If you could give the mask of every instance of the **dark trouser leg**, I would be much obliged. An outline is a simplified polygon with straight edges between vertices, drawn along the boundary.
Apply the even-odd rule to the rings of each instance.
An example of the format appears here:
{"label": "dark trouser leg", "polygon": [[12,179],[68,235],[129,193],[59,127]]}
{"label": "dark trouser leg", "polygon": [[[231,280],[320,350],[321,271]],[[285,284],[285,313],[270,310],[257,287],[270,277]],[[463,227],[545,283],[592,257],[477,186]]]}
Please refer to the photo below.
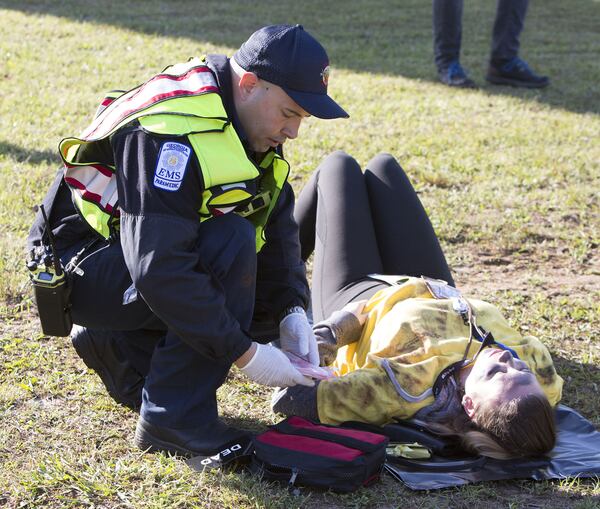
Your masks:
{"label": "dark trouser leg", "polygon": [[[230,368],[230,364],[220,364],[194,350],[170,331],[156,348],[143,393],[143,400],[140,416],[151,424],[174,429],[188,429],[204,427],[217,419],[216,389],[223,383]],[[226,306],[244,330],[248,330],[252,317],[254,305],[256,264],[255,231],[250,222],[234,214],[229,214],[203,223],[196,248],[202,251],[202,260],[222,286],[226,296]]]}
{"label": "dark trouser leg", "polygon": [[[83,256],[79,267],[83,271],[82,275],[73,274],[71,297],[73,322],[91,330],[112,330],[131,331],[145,329],[166,331],[166,327],[152,312],[140,296],[130,299],[129,303],[124,304],[123,296],[133,283],[125,262],[120,244],[116,243],[102,249],[104,241],[100,241]],[[61,255],[63,263],[68,262],[72,257],[85,243],[86,241]]]}
{"label": "dark trouser leg", "polygon": [[[111,396],[117,402],[133,408],[139,408],[141,404],[141,392],[154,348],[166,332],[166,327],[151,311],[140,297],[127,304],[123,304],[123,295],[132,284],[131,278],[125,264],[120,245],[115,243],[107,247],[99,240],[82,258],[81,268],[84,274],[73,276],[71,297],[73,321],[81,327],[74,327],[71,336],[74,347],[87,366],[97,372]],[[77,251],[89,242],[89,238],[63,253],[61,257],[63,263],[67,263]]]}
{"label": "dark trouser leg", "polygon": [[100,377],[111,397],[117,402],[133,409],[140,409],[142,398],[142,389],[145,382],[145,377],[149,370],[150,360],[156,345],[165,333],[161,331],[142,329],[135,331],[117,331],[90,329],[75,325],[71,334],[72,343],[78,354],[89,368],[93,369]]}
{"label": "dark trouser leg", "polygon": [[423,275],[444,280],[453,285],[455,285],[445,258],[428,216],[408,178],[396,160],[390,154],[380,154],[369,162],[365,175],[365,179],[376,236],[383,265],[383,273],[409,275],[418,277]]}
{"label": "dark trouser leg", "polygon": [[519,37],[522,31],[523,27],[529,0],[498,0],[496,16],[493,29],[491,56],[491,62],[498,67],[517,56],[519,51]]}
{"label": "dark trouser leg", "polygon": [[[218,364],[200,355],[172,333],[167,333],[166,327],[151,311],[140,296],[134,301],[123,305],[123,294],[132,284],[119,244],[115,244],[91,257],[80,266],[86,273],[82,276],[75,276],[72,295],[74,322],[87,328],[104,342],[103,349],[109,346],[119,360],[130,364],[131,371],[146,376],[145,402],[140,412],[148,421],[162,426],[193,427],[203,422],[215,421],[217,416],[215,393],[225,378],[231,366]],[[248,279],[248,274],[256,272],[255,233],[249,222],[235,214],[212,219],[203,224],[197,246],[208,268],[222,284],[227,296],[227,306],[245,329],[249,327],[253,309],[255,283],[243,286],[239,284],[240,278]],[[63,261],[67,260],[82,246],[76,246],[71,253],[64,253]],[[148,349],[143,339],[145,329],[150,330]],[[119,363],[118,370],[124,367]]]}
{"label": "dark trouser leg", "polygon": [[435,64],[439,70],[446,68],[452,61],[459,60],[460,54],[462,31],[462,22],[463,0],[433,0],[433,16],[434,50]]}
{"label": "dark trouser leg", "polygon": [[[344,152],[338,151],[327,156],[315,172],[296,201],[295,218],[299,225],[303,257],[309,257],[313,245],[315,251],[312,282],[312,302],[315,321],[322,320],[348,302],[360,298],[363,291],[379,286],[377,281],[363,281],[366,275],[383,270],[372,225],[368,200],[362,172],[356,161]],[[362,280],[359,290],[354,286]],[[345,291],[351,285],[351,290]]]}

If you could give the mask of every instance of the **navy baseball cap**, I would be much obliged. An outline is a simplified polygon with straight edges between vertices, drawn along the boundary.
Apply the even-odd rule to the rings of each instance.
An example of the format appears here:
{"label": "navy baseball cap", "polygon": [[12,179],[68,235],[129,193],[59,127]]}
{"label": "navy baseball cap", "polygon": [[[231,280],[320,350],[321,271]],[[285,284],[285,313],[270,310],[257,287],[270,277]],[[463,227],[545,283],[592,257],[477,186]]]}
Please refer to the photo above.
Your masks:
{"label": "navy baseball cap", "polygon": [[326,51],[318,41],[298,25],[275,25],[263,27],[252,34],[233,56],[236,63],[246,71],[253,72],[260,78],[279,86],[299,105],[310,114],[321,119],[346,118],[350,116],[327,94],[327,88],[329,76],[329,61]]}

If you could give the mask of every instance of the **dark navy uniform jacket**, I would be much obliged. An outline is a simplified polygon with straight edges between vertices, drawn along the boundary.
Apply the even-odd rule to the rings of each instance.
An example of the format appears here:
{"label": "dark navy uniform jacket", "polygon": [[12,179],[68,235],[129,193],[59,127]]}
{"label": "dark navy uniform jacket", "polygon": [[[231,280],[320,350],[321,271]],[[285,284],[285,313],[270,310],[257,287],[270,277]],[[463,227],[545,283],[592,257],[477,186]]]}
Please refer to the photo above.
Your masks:
{"label": "dark navy uniform jacket", "polygon": [[[145,133],[136,121],[117,131],[103,148],[105,160],[114,161],[116,168],[120,212],[120,240],[126,264],[136,287],[156,315],[185,342],[209,357],[225,362],[232,362],[250,347],[251,339],[225,307],[224,291],[203,268],[202,251],[196,245],[203,186],[201,173],[193,150],[180,188],[176,193],[154,188],[153,178],[161,147],[167,139],[190,146],[187,138],[163,137]],[[257,272],[255,318],[276,321],[285,308],[294,305],[308,306],[309,293],[304,264],[301,260],[297,226],[293,218],[294,195],[290,184],[286,183],[265,229],[267,242],[257,257]],[[59,253],[95,234],[74,209],[70,194],[59,173],[44,201],[46,210],[51,210],[50,220]],[[233,105],[229,60],[224,55],[211,55],[206,59],[219,84],[226,110],[243,142],[244,136]],[[38,243],[43,231],[43,223],[39,214],[29,234],[28,248]]]}

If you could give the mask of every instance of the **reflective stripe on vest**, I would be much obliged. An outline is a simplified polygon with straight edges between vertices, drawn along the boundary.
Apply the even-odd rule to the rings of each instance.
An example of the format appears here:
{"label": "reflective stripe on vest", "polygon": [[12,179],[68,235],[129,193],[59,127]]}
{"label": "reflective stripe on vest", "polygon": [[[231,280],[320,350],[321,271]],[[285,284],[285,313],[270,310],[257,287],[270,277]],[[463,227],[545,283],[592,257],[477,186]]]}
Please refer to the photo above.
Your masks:
{"label": "reflective stripe on vest", "polygon": [[107,142],[109,136],[131,121],[137,120],[146,131],[157,134],[176,136],[187,136],[199,162],[205,189],[200,214],[200,221],[245,207],[249,209],[244,214],[256,227],[257,253],[265,243],[264,227],[290,171],[288,163],[273,151],[268,153],[260,164],[263,174],[260,180],[261,190],[268,197],[263,206],[252,207],[253,194],[248,191],[245,182],[257,180],[261,173],[254,163],[248,158],[239,137],[230,123],[218,92],[217,84],[209,68],[198,58],[185,63],[172,66],[142,85],[119,96],[116,92],[103,101],[97,117],[79,138],[67,138],[60,143],[59,150],[65,164],[65,182],[69,185],[77,208],[89,225],[105,239],[118,224],[118,211],[115,167],[104,161],[85,161],[77,159],[80,148],[89,144]]}

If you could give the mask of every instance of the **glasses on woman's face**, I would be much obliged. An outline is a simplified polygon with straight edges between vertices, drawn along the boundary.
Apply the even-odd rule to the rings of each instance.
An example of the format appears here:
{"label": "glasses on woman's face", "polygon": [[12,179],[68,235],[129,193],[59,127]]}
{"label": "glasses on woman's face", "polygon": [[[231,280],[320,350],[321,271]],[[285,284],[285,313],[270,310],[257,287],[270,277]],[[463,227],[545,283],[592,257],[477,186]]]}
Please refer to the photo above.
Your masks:
{"label": "glasses on woman's face", "polygon": [[[475,354],[471,359],[465,359],[463,365],[460,369],[465,369],[473,366],[478,358],[485,348],[490,346],[496,344],[496,343],[491,333],[483,334],[483,340],[482,340],[478,350]],[[472,341],[472,330],[471,332],[471,336],[465,352],[465,358]],[[473,322],[471,322],[471,327],[476,329],[481,335],[481,332]]]}

